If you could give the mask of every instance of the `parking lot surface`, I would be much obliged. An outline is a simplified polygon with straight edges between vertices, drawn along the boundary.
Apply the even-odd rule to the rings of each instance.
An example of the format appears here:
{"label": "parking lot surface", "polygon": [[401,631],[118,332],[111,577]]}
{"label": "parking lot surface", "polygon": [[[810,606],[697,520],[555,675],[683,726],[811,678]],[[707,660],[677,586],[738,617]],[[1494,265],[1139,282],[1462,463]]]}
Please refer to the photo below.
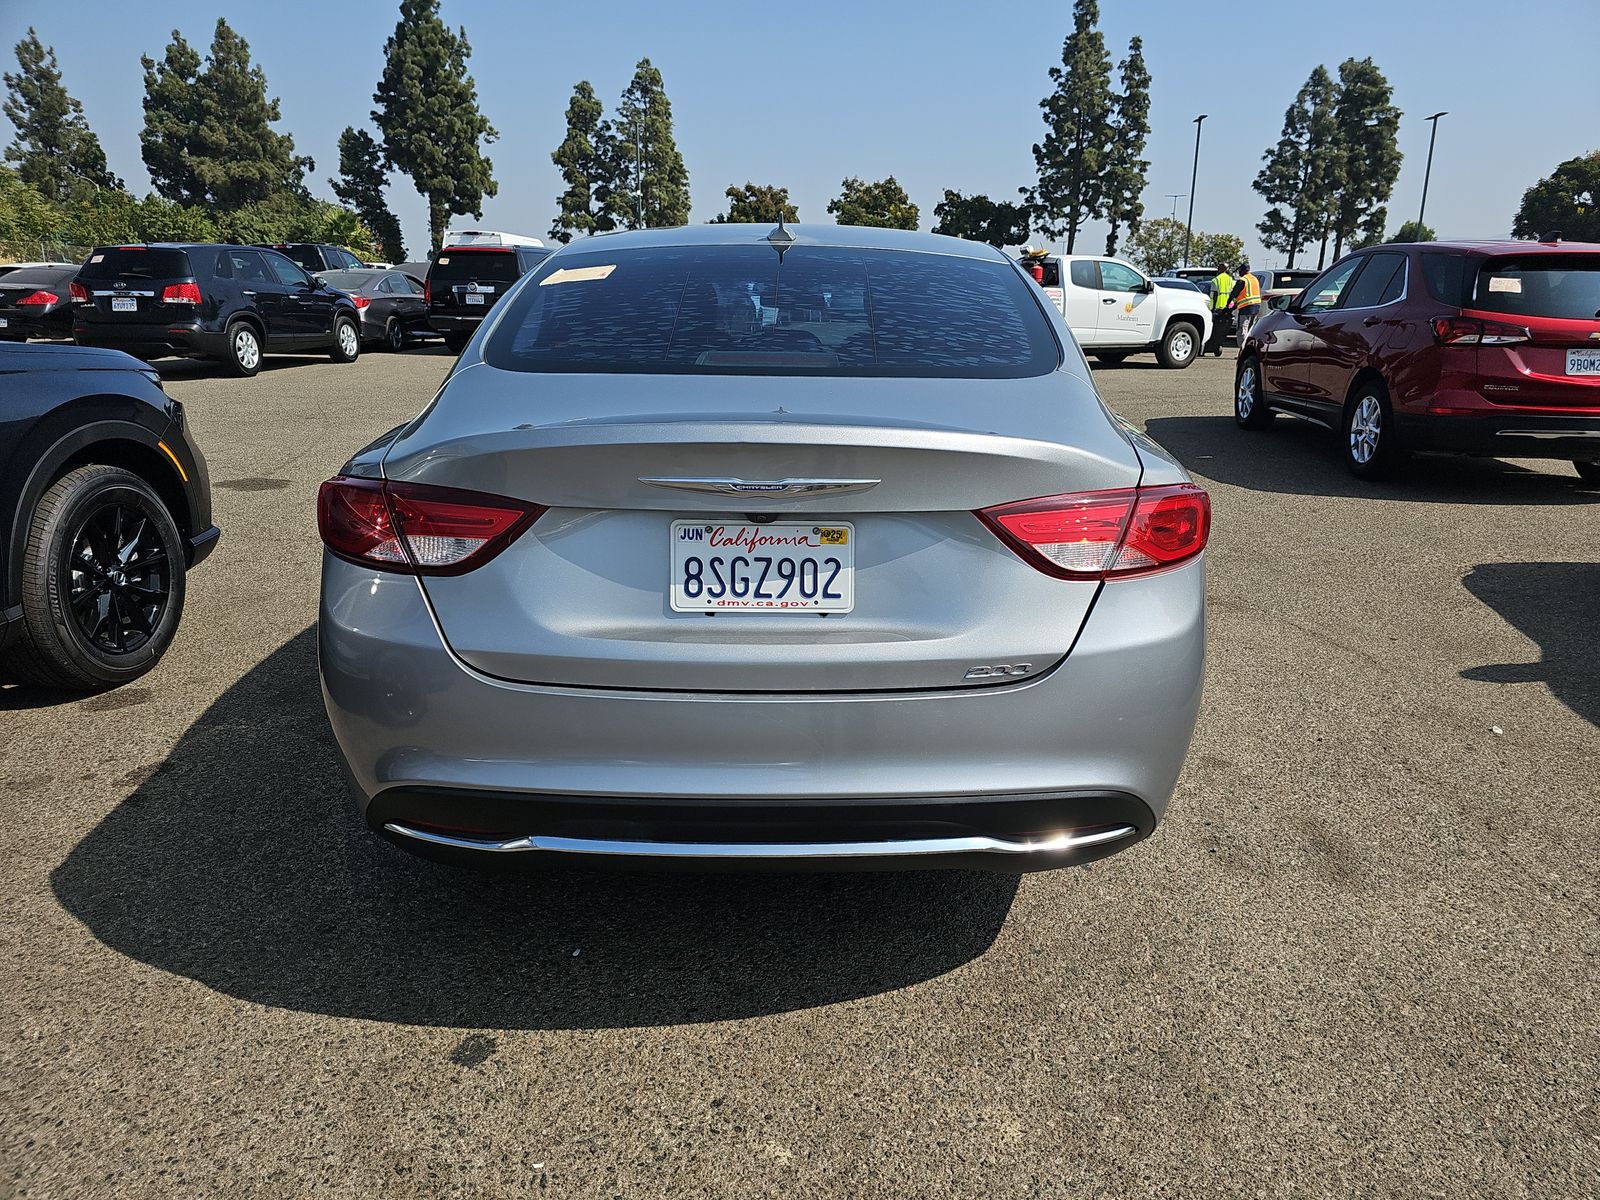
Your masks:
{"label": "parking lot surface", "polygon": [[1094,867],[1016,878],[968,874],[757,876],[469,873],[409,859],[365,831],[345,797],[316,679],[316,487],[354,449],[425,405],[450,364],[442,351],[362,357],[357,364],[272,358],[256,380],[225,380],[206,364],[162,364],[210,460],[221,545],[192,578],[182,630],[162,666],[133,686],[71,703],[17,688],[0,689],[0,890],[6,958],[0,989],[0,1197],[287,1196],[1413,1196],[1576,1197],[1600,1192],[1597,851],[1600,840],[1600,493],[1580,489],[1570,465],[1419,459],[1398,483],[1362,484],[1343,472],[1331,434],[1284,420],[1262,435],[1233,428],[1230,356],[1171,373],[1144,359],[1096,372],[1108,403],[1179,455],[1213,494],[1208,684],[1196,741],[1166,821],[1146,843]]}

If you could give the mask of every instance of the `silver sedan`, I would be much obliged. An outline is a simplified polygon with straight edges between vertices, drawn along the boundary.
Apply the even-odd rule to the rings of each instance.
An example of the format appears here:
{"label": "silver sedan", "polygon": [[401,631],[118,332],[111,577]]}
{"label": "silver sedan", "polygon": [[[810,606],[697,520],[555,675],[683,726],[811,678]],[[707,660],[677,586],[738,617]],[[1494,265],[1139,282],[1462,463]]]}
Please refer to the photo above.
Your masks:
{"label": "silver sedan", "polygon": [[523,278],[496,307],[421,416],[358,453],[318,497],[324,544],[319,655],[328,714],[369,827],[407,849],[456,861],[615,857],[629,862],[781,867],[975,866],[1016,871],[1080,863],[1127,847],[1152,831],[1171,794],[1192,733],[1202,686],[1208,497],[1169,455],[1108,413],[1063,319],[1016,266],[992,248],[933,235],[861,228],[722,224],[614,235],[571,244]]}

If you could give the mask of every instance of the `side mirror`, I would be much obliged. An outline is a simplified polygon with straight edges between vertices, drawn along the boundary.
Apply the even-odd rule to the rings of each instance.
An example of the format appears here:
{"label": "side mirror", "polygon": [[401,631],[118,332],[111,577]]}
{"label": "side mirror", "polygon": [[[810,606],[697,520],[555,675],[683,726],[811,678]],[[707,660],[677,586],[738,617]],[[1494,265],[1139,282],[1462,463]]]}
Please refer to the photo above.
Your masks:
{"label": "side mirror", "polygon": [[1156,285],[1152,279],[1143,279],[1141,285],[1138,290],[1142,293],[1147,294],[1153,293],[1156,289]]}

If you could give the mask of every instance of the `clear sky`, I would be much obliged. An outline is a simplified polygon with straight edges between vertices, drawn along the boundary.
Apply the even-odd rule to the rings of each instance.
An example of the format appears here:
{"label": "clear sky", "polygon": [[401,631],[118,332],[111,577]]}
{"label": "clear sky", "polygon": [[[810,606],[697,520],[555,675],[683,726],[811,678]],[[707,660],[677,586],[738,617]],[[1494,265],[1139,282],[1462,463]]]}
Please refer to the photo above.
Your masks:
{"label": "clear sky", "polygon": [[[610,2],[556,5],[499,0],[444,0],[444,18],[467,29],[481,105],[501,134],[490,150],[500,188],[483,213],[487,227],[545,235],[561,184],[549,156],[564,134],[564,110],[574,82],[589,79],[609,111],[644,55],[662,70],[691,184],[694,221],[724,209],[723,188],[747,180],[788,186],[803,220],[827,221],[826,205],[844,176],[897,177],[920,207],[926,229],[945,187],[1009,199],[1032,175],[1031,147],[1044,130],[1037,105],[1070,26],[1070,3],[832,0],[801,4]],[[1240,4],[1102,0],[1102,29],[1117,60],[1134,34],[1142,36],[1153,83],[1146,215],[1170,215],[1173,193],[1189,192],[1195,115],[1206,112],[1193,221],[1198,229],[1240,233],[1257,265],[1273,265],[1254,237],[1264,205],[1249,186],[1295,92],[1314,66],[1370,54],[1394,84],[1405,163],[1390,205],[1390,229],[1416,214],[1427,150],[1427,115],[1443,108],[1426,218],[1443,236],[1506,235],[1522,191],[1565,158],[1600,147],[1600,68],[1596,61],[1597,0],[1343,0]],[[313,192],[332,197],[325,180],[337,170],[336,138],[346,124],[364,125],[398,6],[385,0],[192,3],[167,0],[0,0],[0,39],[6,54],[30,23],[57,50],[67,86],[82,102],[115,170],[141,193],[149,184],[139,155],[143,52],[158,58],[175,26],[203,52],[220,14],[247,38],[300,152],[316,158]],[[402,176],[390,192],[413,253],[426,239],[425,205]],[[1088,250],[1103,249],[1103,232],[1091,229]]]}

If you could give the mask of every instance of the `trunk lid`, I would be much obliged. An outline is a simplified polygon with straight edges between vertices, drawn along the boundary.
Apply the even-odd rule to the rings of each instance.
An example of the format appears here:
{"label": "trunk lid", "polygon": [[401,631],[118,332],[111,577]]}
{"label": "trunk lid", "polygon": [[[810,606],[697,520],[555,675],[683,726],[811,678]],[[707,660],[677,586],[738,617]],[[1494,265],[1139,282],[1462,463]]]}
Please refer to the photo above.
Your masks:
{"label": "trunk lid", "polygon": [[429,271],[429,290],[431,307],[435,312],[455,316],[484,316],[520,276],[521,272],[516,252],[510,248],[464,248],[449,247],[438,252]]}
{"label": "trunk lid", "polygon": [[1507,406],[1600,409],[1600,335],[1600,255],[1565,250],[1487,259],[1481,264],[1463,315],[1527,328],[1529,340],[1506,345],[1481,345],[1476,349],[1480,391],[1488,402]]}
{"label": "trunk lid", "polygon": [[138,246],[97,248],[77,274],[77,281],[88,292],[89,304],[78,305],[78,318],[92,324],[141,324],[194,318],[198,305],[191,303],[167,304],[161,300],[168,286],[198,283],[187,252],[178,249]]}

